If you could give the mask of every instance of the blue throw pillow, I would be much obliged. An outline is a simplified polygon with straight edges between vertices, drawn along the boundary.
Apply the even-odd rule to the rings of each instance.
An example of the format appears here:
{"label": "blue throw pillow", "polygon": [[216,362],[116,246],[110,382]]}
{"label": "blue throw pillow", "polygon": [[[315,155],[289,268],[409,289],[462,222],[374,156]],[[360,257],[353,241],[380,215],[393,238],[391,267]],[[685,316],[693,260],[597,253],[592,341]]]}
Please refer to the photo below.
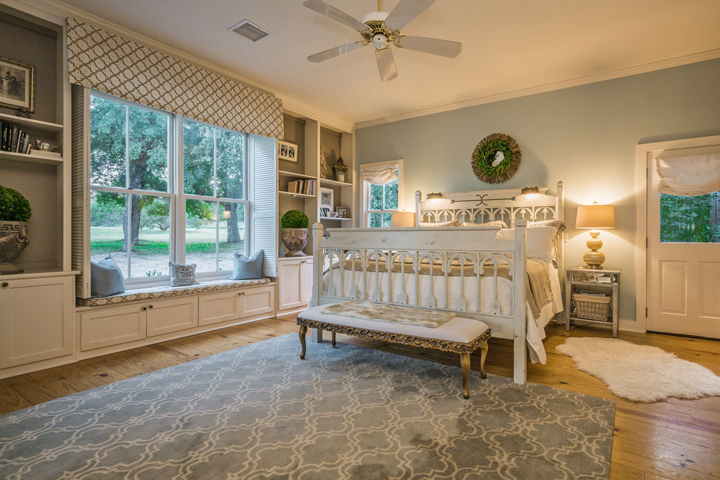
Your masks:
{"label": "blue throw pillow", "polygon": [[91,295],[94,297],[101,297],[113,295],[125,292],[124,277],[122,271],[110,254],[97,262],[91,261]]}
{"label": "blue throw pillow", "polygon": [[234,266],[232,275],[229,279],[233,280],[244,280],[259,279],[263,278],[263,261],[264,253],[262,249],[248,258],[244,255],[239,253],[235,253],[234,258]]}

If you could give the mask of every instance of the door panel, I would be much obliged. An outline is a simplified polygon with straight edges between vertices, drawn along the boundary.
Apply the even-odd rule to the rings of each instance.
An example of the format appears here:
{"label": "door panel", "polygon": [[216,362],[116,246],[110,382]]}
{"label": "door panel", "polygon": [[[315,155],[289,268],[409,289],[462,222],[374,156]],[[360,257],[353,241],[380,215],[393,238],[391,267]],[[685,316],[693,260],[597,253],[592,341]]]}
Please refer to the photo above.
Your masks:
{"label": "door panel", "polygon": [[294,260],[292,261],[281,261],[278,266],[279,276],[279,310],[284,310],[299,307],[303,305],[302,290],[302,273],[300,260]]}
{"label": "door panel", "polygon": [[275,305],[274,292],[275,288],[274,287],[267,287],[255,288],[244,291],[241,297],[241,317],[244,318],[259,315],[266,313],[273,312]]}
{"label": "door panel", "polygon": [[312,295],[313,281],[313,260],[306,260],[301,263],[301,273],[302,295],[302,300],[304,304],[308,304],[310,300]]}
{"label": "door panel", "polygon": [[147,316],[147,337],[154,336],[192,328],[198,326],[198,297],[160,301],[154,301],[148,305]]}
{"label": "door panel", "polygon": [[[713,338],[720,338],[720,244],[715,236],[707,233],[713,231],[716,220],[713,208],[714,195],[691,197],[681,197],[657,193],[659,178],[656,168],[656,153],[648,154],[648,195],[647,230],[648,238],[647,261],[647,330]],[[709,147],[702,147],[703,151],[696,149],[679,149],[672,152],[678,156],[707,153]]]}
{"label": "door panel", "polygon": [[700,294],[700,315],[704,317],[711,317],[715,319],[720,319],[720,295],[718,295],[718,287],[720,284],[720,262],[700,262],[700,283],[701,287]]}
{"label": "door panel", "polygon": [[99,310],[81,313],[81,350],[84,351],[144,339],[147,335],[147,324],[146,305],[135,305],[133,306]]}
{"label": "door panel", "polygon": [[199,323],[201,326],[229,321],[239,319],[241,315],[240,306],[240,295],[238,291],[201,296],[199,302]]}
{"label": "door panel", "polygon": [[679,261],[659,261],[659,267],[661,298],[661,312],[664,314],[672,314],[687,315],[687,262]]}

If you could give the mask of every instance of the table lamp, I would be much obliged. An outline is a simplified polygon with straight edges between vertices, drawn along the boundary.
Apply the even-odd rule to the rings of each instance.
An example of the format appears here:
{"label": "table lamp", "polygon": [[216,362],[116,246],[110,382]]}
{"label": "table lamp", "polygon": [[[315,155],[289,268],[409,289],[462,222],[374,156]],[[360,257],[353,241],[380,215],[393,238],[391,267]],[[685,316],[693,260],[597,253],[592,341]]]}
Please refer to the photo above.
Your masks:
{"label": "table lamp", "polygon": [[403,211],[401,212],[393,212],[391,219],[391,228],[410,228],[415,227],[415,214],[412,212],[407,212]]}
{"label": "table lamp", "polygon": [[595,269],[601,269],[605,259],[605,254],[599,251],[603,244],[599,237],[599,229],[611,229],[615,228],[615,215],[614,206],[610,205],[599,205],[596,201],[591,205],[583,205],[578,207],[576,223],[576,228],[581,229],[591,229],[590,235],[591,239],[587,241],[587,245],[590,250],[585,254],[583,258],[588,268]]}

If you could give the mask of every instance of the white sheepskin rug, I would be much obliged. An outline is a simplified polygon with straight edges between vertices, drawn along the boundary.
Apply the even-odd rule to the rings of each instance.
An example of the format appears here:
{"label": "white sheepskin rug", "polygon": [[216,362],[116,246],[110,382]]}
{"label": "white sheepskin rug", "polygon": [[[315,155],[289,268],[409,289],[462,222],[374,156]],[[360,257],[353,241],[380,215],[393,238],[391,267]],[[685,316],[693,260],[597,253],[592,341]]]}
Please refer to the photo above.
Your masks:
{"label": "white sheepskin rug", "polygon": [[678,358],[674,355],[656,347],[639,345],[617,339],[601,338],[568,338],[563,345],[556,347],[557,351],[573,358],[577,368],[602,380],[616,396],[638,402],[656,402],[672,397],[687,399],[695,399],[706,396],[720,396],[720,378],[704,366]]}

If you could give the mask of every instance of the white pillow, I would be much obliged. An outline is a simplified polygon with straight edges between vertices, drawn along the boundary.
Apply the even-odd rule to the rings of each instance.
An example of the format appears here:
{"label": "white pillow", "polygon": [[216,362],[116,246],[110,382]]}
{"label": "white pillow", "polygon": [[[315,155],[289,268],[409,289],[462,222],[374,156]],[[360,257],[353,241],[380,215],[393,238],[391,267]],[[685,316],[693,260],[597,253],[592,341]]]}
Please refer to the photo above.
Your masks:
{"label": "white pillow", "polygon": [[[547,263],[553,263],[553,239],[557,233],[557,228],[548,226],[538,226],[527,229],[527,257],[537,259]],[[503,240],[515,240],[515,228],[509,229],[502,229],[496,232],[496,238]]]}

